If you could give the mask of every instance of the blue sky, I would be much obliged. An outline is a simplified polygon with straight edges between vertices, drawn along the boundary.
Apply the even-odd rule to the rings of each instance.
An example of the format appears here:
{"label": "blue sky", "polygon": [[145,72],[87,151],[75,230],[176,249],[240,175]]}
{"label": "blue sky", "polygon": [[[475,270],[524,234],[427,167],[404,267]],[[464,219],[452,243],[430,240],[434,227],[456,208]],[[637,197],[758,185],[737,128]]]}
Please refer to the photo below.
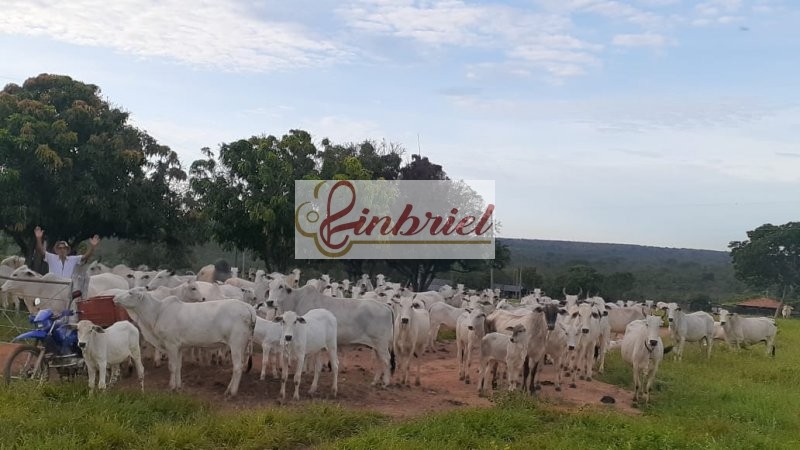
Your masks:
{"label": "blue sky", "polygon": [[379,0],[264,2],[229,0],[203,1],[5,0],[0,15],[0,83],[19,83],[40,73],[59,73],[100,86],[106,99],[131,112],[135,124],[178,152],[186,166],[200,156],[200,148],[264,133],[280,135],[295,127],[309,131],[319,141],[326,136],[337,142],[384,138],[417,152],[418,135],[422,153],[443,166],[452,178],[496,180],[497,217],[503,222],[501,236],[607,242],[723,250],[757,225],[798,220],[800,189],[800,4],[791,0],[540,0],[493,2]]}

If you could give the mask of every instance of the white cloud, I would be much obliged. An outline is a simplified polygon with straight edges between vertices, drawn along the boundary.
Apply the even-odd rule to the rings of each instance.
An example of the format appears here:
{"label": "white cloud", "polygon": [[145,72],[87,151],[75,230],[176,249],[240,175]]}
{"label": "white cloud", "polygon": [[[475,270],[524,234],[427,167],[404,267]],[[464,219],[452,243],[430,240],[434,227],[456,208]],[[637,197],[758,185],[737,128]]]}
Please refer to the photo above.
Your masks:
{"label": "white cloud", "polygon": [[667,45],[669,41],[665,36],[659,34],[647,33],[641,34],[621,34],[613,36],[612,43],[615,45],[627,47],[661,47]]}
{"label": "white cloud", "polygon": [[500,51],[507,58],[500,63],[484,63],[496,67],[509,67],[511,73],[527,76],[533,70],[540,70],[557,77],[575,76],[584,73],[587,67],[599,63],[594,53],[602,49],[601,45],[594,44],[580,39],[570,33],[571,23],[567,17],[555,14],[541,14],[499,5],[471,5],[459,0],[432,2],[401,1],[362,1],[342,7],[338,11],[350,27],[365,33],[410,39],[426,46],[456,46]]}
{"label": "white cloud", "polygon": [[300,67],[314,67],[349,58],[353,54],[347,48],[320,37],[296,24],[259,20],[241,4],[233,0],[187,2],[179,0],[74,0],[70,1],[46,0],[34,2],[26,0],[4,1],[0,18],[0,33],[21,35],[44,36],[71,44],[108,48],[143,57],[165,57],[194,65],[233,71],[266,71]]}

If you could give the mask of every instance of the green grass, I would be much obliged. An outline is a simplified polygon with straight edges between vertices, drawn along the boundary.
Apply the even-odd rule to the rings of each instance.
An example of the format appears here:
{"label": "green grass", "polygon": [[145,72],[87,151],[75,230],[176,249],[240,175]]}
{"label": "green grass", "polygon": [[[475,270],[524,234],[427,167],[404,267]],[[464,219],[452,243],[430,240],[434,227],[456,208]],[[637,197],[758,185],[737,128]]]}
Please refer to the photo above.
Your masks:
{"label": "green grass", "polygon": [[[720,344],[708,362],[697,345],[687,345],[682,362],[674,362],[670,353],[661,366],[650,404],[639,417],[590,408],[570,413],[524,396],[500,394],[493,409],[468,408],[396,422],[376,414],[323,405],[294,408],[269,408],[240,412],[218,412],[186,395],[113,391],[89,398],[83,384],[54,384],[41,387],[26,385],[0,389],[0,448],[106,448],[112,445],[129,448],[301,448],[311,447],[353,449],[395,448],[400,449],[530,448],[653,449],[793,449],[800,448],[800,389],[800,354],[795,350],[800,344],[800,321],[779,321],[777,357],[765,357],[763,344],[735,354]],[[601,380],[631,388],[631,371],[614,352],[607,359],[607,369]]]}

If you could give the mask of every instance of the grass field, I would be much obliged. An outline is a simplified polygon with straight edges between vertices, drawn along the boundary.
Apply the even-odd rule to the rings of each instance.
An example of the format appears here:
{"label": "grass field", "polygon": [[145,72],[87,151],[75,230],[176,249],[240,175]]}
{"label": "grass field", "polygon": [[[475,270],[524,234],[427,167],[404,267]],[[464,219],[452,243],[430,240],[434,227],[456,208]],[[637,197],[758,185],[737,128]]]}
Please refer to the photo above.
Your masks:
{"label": "grass field", "polygon": [[[399,449],[532,448],[642,449],[699,448],[738,449],[800,449],[800,390],[800,352],[800,321],[780,321],[776,358],[765,357],[763,344],[736,354],[721,345],[707,362],[697,345],[688,345],[682,363],[674,362],[670,353],[662,366],[650,405],[641,417],[588,409],[570,412],[517,395],[499,395],[496,406],[489,409],[466,409],[422,417],[408,421],[395,421],[370,412],[346,410],[325,404],[299,408],[271,408],[258,411],[217,412],[190,397],[191,393],[179,395],[114,391],[89,398],[83,384],[0,387],[0,448],[107,448],[111,446],[130,448],[299,448],[311,447],[353,449],[395,448]],[[601,380],[631,388],[630,369],[621,362],[617,351],[607,357],[607,370]]]}

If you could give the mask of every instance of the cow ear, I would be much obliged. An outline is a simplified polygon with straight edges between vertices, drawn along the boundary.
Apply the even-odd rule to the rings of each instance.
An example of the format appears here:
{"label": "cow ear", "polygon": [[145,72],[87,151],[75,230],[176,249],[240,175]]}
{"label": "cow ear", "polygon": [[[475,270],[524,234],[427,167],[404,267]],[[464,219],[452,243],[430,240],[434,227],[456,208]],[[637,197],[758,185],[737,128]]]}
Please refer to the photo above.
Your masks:
{"label": "cow ear", "polygon": [[416,302],[412,304],[412,307],[415,309],[420,309],[421,307],[420,303]]}
{"label": "cow ear", "polygon": [[596,312],[592,312],[591,315],[594,318],[599,318],[599,314]]}
{"label": "cow ear", "polygon": [[170,270],[169,274],[170,276],[174,276],[176,274],[175,270]]}
{"label": "cow ear", "polygon": [[509,326],[504,330],[508,331],[512,331],[512,332],[514,331],[514,327]]}
{"label": "cow ear", "polygon": [[539,313],[543,311],[543,308],[541,306],[537,306],[537,307],[533,309],[533,311]]}
{"label": "cow ear", "polygon": [[286,292],[289,294],[291,294],[293,290],[291,287],[286,287]]}
{"label": "cow ear", "polygon": [[93,331],[99,333],[105,333],[105,332],[101,326],[96,325],[94,326],[93,327]]}
{"label": "cow ear", "polygon": [[67,324],[67,328],[73,330],[77,330],[77,324]]}
{"label": "cow ear", "polygon": [[682,311],[681,307],[677,307],[676,310],[678,311]]}
{"label": "cow ear", "polygon": [[306,320],[302,317],[298,317],[297,320],[298,323],[305,324],[306,322]]}
{"label": "cow ear", "polygon": [[566,309],[562,308],[558,310],[558,314],[560,315],[564,315],[568,313]]}
{"label": "cow ear", "polygon": [[282,316],[276,316],[273,320],[273,322],[277,322],[279,323],[283,322],[283,320]]}
{"label": "cow ear", "polygon": [[380,297],[385,297],[386,295],[386,294],[382,292],[377,295]]}
{"label": "cow ear", "polygon": [[572,318],[577,318],[579,314],[577,311],[572,314]]}
{"label": "cow ear", "polygon": [[467,313],[471,313],[472,312],[472,308],[464,308],[464,309]]}

